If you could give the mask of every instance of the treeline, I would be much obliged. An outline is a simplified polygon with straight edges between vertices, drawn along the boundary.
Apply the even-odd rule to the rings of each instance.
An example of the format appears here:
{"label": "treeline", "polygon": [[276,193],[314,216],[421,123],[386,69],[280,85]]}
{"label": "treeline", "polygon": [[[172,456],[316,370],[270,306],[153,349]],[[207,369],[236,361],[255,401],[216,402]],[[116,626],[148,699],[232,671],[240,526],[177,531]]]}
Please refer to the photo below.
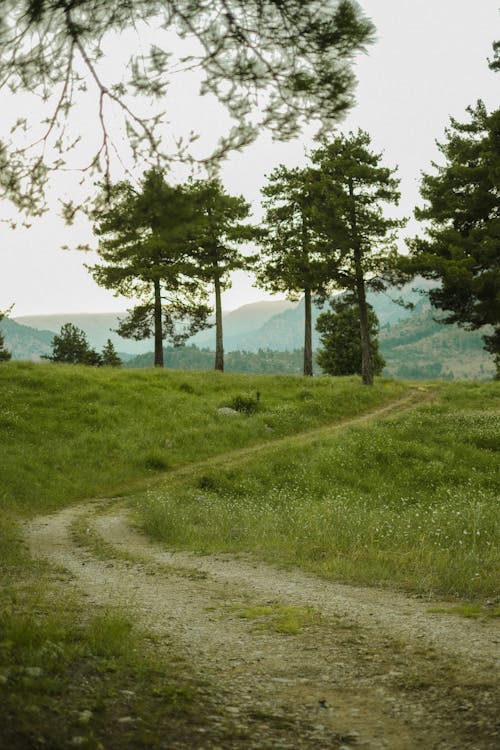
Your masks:
{"label": "treeline", "polygon": [[[257,374],[298,374],[302,372],[303,358],[303,350],[299,349],[292,351],[276,351],[269,349],[259,349],[258,352],[238,351],[229,352],[225,354],[225,369],[228,371]],[[164,347],[163,352],[165,367],[173,369],[194,369],[205,370],[213,369],[214,357],[214,352],[206,347],[201,349],[194,345],[187,345],[182,347]],[[123,363],[126,368],[139,368],[152,367],[154,363],[154,352],[149,352],[132,358]]]}

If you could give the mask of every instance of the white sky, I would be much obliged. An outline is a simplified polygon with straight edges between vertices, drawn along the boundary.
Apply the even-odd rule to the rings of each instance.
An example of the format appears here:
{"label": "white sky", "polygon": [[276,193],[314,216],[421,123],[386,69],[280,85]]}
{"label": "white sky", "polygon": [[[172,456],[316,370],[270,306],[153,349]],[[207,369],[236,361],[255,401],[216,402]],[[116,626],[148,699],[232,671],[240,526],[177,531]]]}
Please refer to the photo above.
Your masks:
{"label": "white sky", "polygon": [[[360,4],[377,27],[377,42],[358,61],[356,68],[359,83],[356,92],[357,104],[341,127],[343,131],[361,127],[369,132],[375,149],[384,152],[388,166],[398,165],[402,183],[401,215],[410,216],[419,199],[418,189],[420,172],[429,170],[431,160],[438,157],[435,140],[441,140],[450,115],[464,121],[466,107],[481,97],[490,110],[499,106],[500,74],[491,72],[487,65],[493,40],[500,38],[498,0],[380,0],[361,0]],[[54,210],[41,219],[33,221],[30,229],[12,229],[0,223],[0,310],[14,303],[13,316],[61,312],[98,312],[123,310],[132,303],[98,287],[82,265],[93,262],[93,257],[78,252],[60,250],[63,245],[73,246],[93,240],[89,226],[83,219],[68,228],[56,212],[58,198],[70,198],[77,189],[77,176],[68,174],[55,180],[52,191]],[[265,177],[276,165],[283,163],[290,167],[305,163],[305,150],[312,146],[311,133],[305,133],[300,139],[286,144],[274,143],[266,133],[242,153],[234,155],[224,164],[221,175],[227,189],[233,194],[242,194],[258,208],[260,188],[265,184]],[[169,110],[172,131],[179,134],[192,128],[202,131],[201,145],[213,143],[226,131],[229,121],[224,112],[212,102],[199,97],[194,79],[179,79],[172,90],[172,104]],[[226,310],[269,297],[266,293],[251,286],[251,278],[244,274],[234,274],[233,288],[225,293],[223,303]],[[30,108],[31,118],[37,117],[36,105],[28,100],[11,98],[3,102],[15,112]],[[96,127],[91,109],[86,107],[80,118],[84,129]],[[7,203],[0,207],[0,217],[15,216]],[[415,234],[417,224],[412,220],[403,234]],[[117,66],[119,54],[113,46],[113,65]]]}

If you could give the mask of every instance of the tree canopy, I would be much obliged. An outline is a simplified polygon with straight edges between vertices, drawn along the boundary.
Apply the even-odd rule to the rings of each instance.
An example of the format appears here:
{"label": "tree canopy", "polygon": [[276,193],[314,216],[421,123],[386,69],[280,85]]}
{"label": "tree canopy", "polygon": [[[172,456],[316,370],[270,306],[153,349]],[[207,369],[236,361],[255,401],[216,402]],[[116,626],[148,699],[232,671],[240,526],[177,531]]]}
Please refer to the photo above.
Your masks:
{"label": "tree canopy", "polygon": [[315,179],[311,168],[291,168],[281,165],[269,175],[267,184],[262,191],[264,197],[265,217],[259,233],[259,240],[263,253],[257,268],[258,284],[274,292],[285,292],[293,299],[303,294],[305,311],[304,350],[304,374],[310,377],[313,373],[312,348],[312,300],[314,295],[325,297],[329,279],[325,274],[323,258],[320,251],[323,246],[315,231],[315,215],[317,196]]}
{"label": "tree canopy", "polygon": [[[331,309],[319,315],[316,324],[316,328],[320,334],[320,339],[322,347],[317,353],[316,360],[325,373],[335,376],[362,374],[362,355],[360,335],[360,319],[359,306],[355,297],[349,296],[335,299],[330,302]],[[380,375],[385,365],[385,361],[379,352],[378,345],[378,319],[371,305],[368,304],[368,320],[373,374]]]}
{"label": "tree canopy", "polygon": [[493,335],[484,334],[485,348],[494,355],[500,374],[500,109],[489,114],[481,101],[468,109],[469,121],[462,123],[452,118],[446,133],[446,141],[438,145],[444,158],[444,164],[433,164],[434,174],[423,174],[421,193],[426,205],[415,210],[416,217],[425,222],[425,236],[410,241],[410,263],[404,265],[427,278],[436,279],[441,282],[439,287],[430,291],[430,299],[433,305],[443,311],[442,322],[455,323],[472,330],[489,324],[495,327]]}
{"label": "tree canopy", "polygon": [[[303,123],[314,121],[327,128],[352,105],[355,80],[352,67],[354,56],[373,40],[374,27],[353,0],[163,0],[3,0],[0,22],[0,82],[15,92],[29,92],[46,104],[46,121],[33,139],[25,133],[34,124],[21,118],[12,137],[0,145],[0,187],[4,194],[25,210],[34,212],[43,209],[43,187],[51,171],[66,165],[68,154],[85,134],[70,118],[71,110],[84,89],[96,91],[95,122],[100,135],[92,157],[82,170],[102,169],[109,183],[114,146],[108,125],[114,109],[122,114],[135,158],[161,158],[160,135],[164,123],[160,105],[146,118],[135,97],[163,97],[173,75],[184,69],[201,68],[204,76],[201,93],[212,92],[228,109],[236,124],[231,133],[223,137],[211,159],[223,156],[230,149],[248,144],[263,127],[269,128],[277,139],[287,139],[297,134]],[[110,33],[145,29],[153,40],[144,54],[131,53],[126,70],[121,70],[116,80],[108,80],[109,71],[102,71]],[[174,33],[194,41],[193,53],[179,60],[172,60],[167,36],[159,43],[153,30]],[[183,145],[169,158],[187,157]]]}
{"label": "tree canopy", "polygon": [[395,241],[397,228],[404,225],[404,221],[386,215],[387,206],[399,202],[399,180],[395,174],[396,170],[381,165],[382,155],[372,152],[369,134],[359,129],[358,133],[339,136],[313,152],[312,159],[318,175],[315,228],[325,236],[327,277],[341,289],[347,290],[354,294],[359,308],[363,384],[373,384],[373,364],[366,290],[383,291],[394,281],[394,270],[397,265],[398,257]]}
{"label": "tree canopy", "polygon": [[117,332],[122,336],[139,339],[155,336],[155,366],[163,366],[163,340],[168,337],[175,346],[183,343],[187,338],[206,326],[206,320],[210,310],[206,303],[206,292],[200,281],[200,273],[194,257],[196,232],[201,228],[200,217],[189,194],[182,186],[169,185],[160,171],[152,170],[145,175],[138,192],[126,181],[112,186],[108,201],[100,203],[94,215],[96,233],[100,239],[98,253],[104,262],[88,267],[97,283],[124,296],[141,298],[142,302],[130,311],[129,316],[121,322]]}

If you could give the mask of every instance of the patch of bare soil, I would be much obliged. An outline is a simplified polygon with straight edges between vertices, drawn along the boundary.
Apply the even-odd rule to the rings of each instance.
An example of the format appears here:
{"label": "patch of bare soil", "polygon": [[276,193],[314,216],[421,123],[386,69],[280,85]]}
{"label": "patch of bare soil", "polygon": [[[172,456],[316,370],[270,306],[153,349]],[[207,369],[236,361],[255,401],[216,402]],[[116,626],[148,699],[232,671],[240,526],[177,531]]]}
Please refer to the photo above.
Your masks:
{"label": "patch of bare soil", "polygon": [[[421,750],[496,750],[500,745],[498,676],[499,628],[494,621],[465,620],[451,615],[429,613],[427,603],[392,592],[335,584],[298,571],[285,571],[245,558],[228,555],[203,556],[165,551],[131,528],[126,509],[113,502],[100,501],[69,509],[52,516],[36,519],[26,531],[32,553],[65,568],[72,574],[71,583],[85,594],[90,605],[121,605],[132,612],[139,625],[157,635],[160,661],[162,644],[174,644],[196,668],[201,678],[212,686],[218,705],[199,729],[195,748],[303,748]],[[277,631],[263,613],[289,607],[314,611],[302,631],[292,635]],[[75,543],[72,525],[85,521],[90,544]],[[239,616],[245,608],[250,619]]]}

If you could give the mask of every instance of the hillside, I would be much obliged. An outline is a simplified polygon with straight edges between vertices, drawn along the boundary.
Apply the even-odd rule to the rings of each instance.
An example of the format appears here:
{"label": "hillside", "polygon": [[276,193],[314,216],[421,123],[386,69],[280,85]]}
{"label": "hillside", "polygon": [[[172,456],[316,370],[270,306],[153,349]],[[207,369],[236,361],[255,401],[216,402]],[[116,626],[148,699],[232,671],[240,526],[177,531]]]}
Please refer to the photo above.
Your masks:
{"label": "hillside", "polygon": [[[0,522],[0,749],[83,747],[89,750],[190,749],[258,750],[269,747],[303,750],[349,747],[433,748],[494,750],[497,746],[498,671],[495,667],[498,607],[498,445],[500,384],[416,384],[378,379],[373,388],[362,387],[359,378],[315,378],[103,369],[76,366],[7,362],[0,367],[0,388],[6,403],[0,414],[2,509]],[[255,405],[253,412],[220,409],[242,403],[242,396]]]}
{"label": "hillside", "polygon": [[407,318],[395,326],[387,326],[380,331],[380,349],[386,361],[384,376],[423,379],[433,378],[490,380],[494,377],[495,370],[491,356],[484,350],[481,336],[484,331],[467,331],[455,325],[444,325],[433,320],[436,313],[426,302],[417,313]]}
{"label": "hillside", "polygon": [[[435,321],[427,297],[417,289],[428,290],[430,283],[420,280],[407,285],[400,291],[395,289],[386,294],[370,294],[369,299],[378,316],[381,328],[380,343],[387,365],[384,375],[406,378],[491,379],[495,373],[491,358],[484,350],[480,332],[469,332],[454,326],[441,325]],[[303,346],[304,302],[296,303],[281,301],[249,304],[224,314],[224,345],[227,371],[257,373],[300,373],[302,369],[301,351]],[[27,316],[11,320],[4,320],[0,327],[5,332],[6,344],[15,359],[35,359],[50,352],[53,332],[58,332],[63,323],[71,322],[84,330],[92,346],[100,351],[110,337],[124,362],[133,368],[153,366],[153,342],[149,340],[138,342],[121,338],[112,329],[118,325],[119,315],[110,313],[95,314],[65,314],[42,316]],[[185,348],[165,347],[166,366],[175,369],[212,369],[215,332],[212,327],[192,337]],[[313,347],[317,350],[320,345],[318,333],[313,329]],[[412,310],[396,303],[396,297],[414,305]],[[313,309],[313,325],[321,311],[316,305]]]}
{"label": "hillside", "polygon": [[[35,329],[42,329],[58,333],[63,324],[69,322],[84,330],[91,346],[101,350],[109,337],[117,350],[134,355],[151,351],[153,347],[153,339],[137,341],[120,337],[115,331],[125,313],[65,313],[46,315],[19,316],[14,319],[18,324]],[[266,301],[242,306],[236,310],[223,313],[227,349],[231,341],[237,342],[248,332],[257,330],[275,315],[294,306],[289,301]],[[189,341],[200,347],[213,346],[215,342],[215,332],[211,328],[198,334]]]}
{"label": "hillside", "polygon": [[51,353],[52,349],[51,343],[54,335],[51,330],[45,330],[27,325],[21,325],[15,320],[8,318],[4,318],[0,323],[0,331],[4,334],[6,347],[11,353],[13,359],[22,360],[38,360],[43,355]]}

